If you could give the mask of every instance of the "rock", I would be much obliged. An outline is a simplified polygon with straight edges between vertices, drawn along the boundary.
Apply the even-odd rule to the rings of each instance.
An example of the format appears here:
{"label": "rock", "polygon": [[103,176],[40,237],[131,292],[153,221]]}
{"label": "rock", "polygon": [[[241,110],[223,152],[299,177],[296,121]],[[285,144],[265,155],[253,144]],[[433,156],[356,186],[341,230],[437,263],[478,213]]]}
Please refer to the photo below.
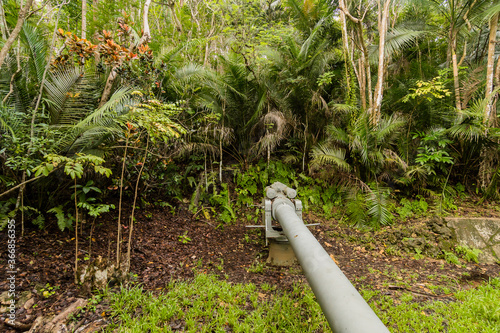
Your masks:
{"label": "rock", "polygon": [[9,291],[5,291],[0,294],[0,305],[9,305],[11,297],[9,297]]}
{"label": "rock", "polygon": [[43,327],[45,322],[51,320],[42,316],[38,316],[32,324],[31,328],[28,333],[35,333],[40,332],[41,328]]}
{"label": "rock", "polygon": [[16,303],[17,306],[20,307],[24,306],[25,302],[26,304],[28,300],[32,299],[32,292],[30,291],[24,291],[19,294],[19,297]]}
{"label": "rock", "polygon": [[397,242],[397,238],[395,234],[391,233],[387,235],[387,239],[390,244],[395,244]]}
{"label": "rock", "polygon": [[407,238],[403,240],[403,247],[407,250],[411,252],[414,252],[415,248],[422,251],[424,249],[426,242],[425,238],[421,237],[416,237],[418,238]]}
{"label": "rock", "polygon": [[454,239],[454,235],[453,230],[448,227],[446,223],[442,218],[438,217],[433,217],[427,221],[427,225],[432,232],[441,236],[446,239]]}
{"label": "rock", "polygon": [[452,241],[448,240],[444,240],[440,242],[440,246],[442,250],[447,252],[451,252],[456,245],[456,243]]}
{"label": "rock", "polygon": [[[124,264],[121,268],[116,268],[115,264],[108,261],[100,256],[98,256],[94,261],[86,265],[82,265],[78,270],[78,280],[82,285],[83,291],[89,292],[93,290],[103,290],[111,283],[118,283],[123,282],[126,278],[128,271]],[[125,263],[125,260],[121,261]]]}
{"label": "rock", "polygon": [[[10,310],[9,309],[9,305],[11,304],[11,298],[8,291],[7,291],[0,293],[0,313],[5,313]],[[17,298],[15,301],[15,308],[18,310],[22,308],[23,306],[27,301],[27,300],[32,298],[32,294],[31,291],[25,291],[17,294]]]}
{"label": "rock", "polygon": [[438,245],[427,243],[425,247],[425,253],[430,256],[433,257],[438,257],[442,254],[442,250],[440,249]]}
{"label": "rock", "polygon": [[31,298],[23,304],[24,309],[28,310],[31,309],[34,304],[35,300],[35,298],[33,297]]}
{"label": "rock", "polygon": [[5,325],[6,325],[20,331],[26,331],[30,329],[32,325],[33,324],[26,324],[14,321],[9,321],[11,320],[7,319],[4,321]]}

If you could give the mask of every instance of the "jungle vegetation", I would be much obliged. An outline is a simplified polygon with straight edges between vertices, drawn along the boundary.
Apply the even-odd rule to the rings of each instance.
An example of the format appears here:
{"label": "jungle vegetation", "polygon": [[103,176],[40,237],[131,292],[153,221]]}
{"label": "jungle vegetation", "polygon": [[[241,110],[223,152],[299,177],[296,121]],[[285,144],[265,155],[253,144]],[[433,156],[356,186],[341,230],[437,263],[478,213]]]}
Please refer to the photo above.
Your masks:
{"label": "jungle vegetation", "polygon": [[[497,41],[500,1],[494,0],[244,0],[114,1],[106,0],[0,0],[0,212],[1,228],[13,217],[22,226],[47,227],[48,220],[57,221],[59,230],[73,230],[78,238],[79,223],[91,221],[112,210],[118,214],[118,224],[131,224],[129,235],[118,235],[116,259],[120,261],[122,249],[118,244],[131,242],[135,207],[157,199],[172,207],[188,199],[191,208],[210,216],[209,206],[220,211],[221,224],[236,220],[235,207],[261,200],[263,188],[273,179],[304,187],[306,207],[318,205],[327,215],[344,201],[352,223],[376,227],[393,222],[392,207],[407,197],[432,202],[440,213],[453,205],[455,193],[473,194],[485,200],[497,200],[500,174],[500,154],[497,103],[500,80],[499,48]],[[123,216],[123,205],[133,206],[131,215]]]}

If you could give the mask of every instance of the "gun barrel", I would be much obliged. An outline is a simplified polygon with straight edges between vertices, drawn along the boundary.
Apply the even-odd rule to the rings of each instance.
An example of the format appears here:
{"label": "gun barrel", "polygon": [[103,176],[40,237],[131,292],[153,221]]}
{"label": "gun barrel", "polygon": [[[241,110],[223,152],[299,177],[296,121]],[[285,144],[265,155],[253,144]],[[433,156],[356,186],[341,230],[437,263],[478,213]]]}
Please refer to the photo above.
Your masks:
{"label": "gun barrel", "polygon": [[285,198],[278,198],[273,202],[272,209],[273,216],[280,224],[291,245],[300,264],[333,332],[369,333],[385,333],[389,331],[328,254],[298,216],[290,201]]}

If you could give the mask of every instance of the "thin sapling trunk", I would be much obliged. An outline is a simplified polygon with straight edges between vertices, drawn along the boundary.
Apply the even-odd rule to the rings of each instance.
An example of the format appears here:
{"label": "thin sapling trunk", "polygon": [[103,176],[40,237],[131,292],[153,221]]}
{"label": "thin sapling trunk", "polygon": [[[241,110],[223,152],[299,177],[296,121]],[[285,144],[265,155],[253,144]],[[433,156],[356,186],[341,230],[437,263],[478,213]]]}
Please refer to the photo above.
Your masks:
{"label": "thin sapling trunk", "polygon": [[124,150],[121,175],[120,180],[120,189],[118,214],[117,231],[117,239],[116,262],[118,268],[120,264],[120,256],[121,234],[121,221],[122,205],[123,187],[123,183],[126,164],[127,150],[128,150],[129,140],[131,133],[130,127],[129,126],[126,135],[126,142]]}
{"label": "thin sapling trunk", "polygon": [[142,164],[136,181],[134,197],[132,208],[132,212],[130,218],[130,222],[128,239],[127,250],[126,262],[126,266],[127,272],[130,268],[131,256],[131,247],[132,235],[134,227],[134,220],[135,208],[138,195],[138,191],[140,180],[146,161],[148,152],[149,144],[149,135],[147,135],[146,147],[142,161]]}
{"label": "thin sapling trunk", "polygon": [[75,176],[74,183],[74,194],[75,214],[75,277],[74,275],[76,285],[78,282],[78,219],[79,219],[78,215],[77,196],[76,178]]}

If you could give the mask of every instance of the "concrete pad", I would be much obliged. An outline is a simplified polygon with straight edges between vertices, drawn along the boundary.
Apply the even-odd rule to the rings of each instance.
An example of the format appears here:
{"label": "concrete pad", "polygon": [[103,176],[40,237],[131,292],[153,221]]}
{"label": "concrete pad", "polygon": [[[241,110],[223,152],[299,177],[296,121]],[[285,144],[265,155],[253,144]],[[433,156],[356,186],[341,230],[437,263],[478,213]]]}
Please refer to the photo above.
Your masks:
{"label": "concrete pad", "polygon": [[496,218],[468,218],[470,217],[458,218],[455,217],[451,218],[444,218],[449,228],[454,229],[457,237],[457,241],[459,245],[482,250],[483,252],[478,258],[480,262],[489,263],[493,263],[498,262],[500,255],[500,219]]}
{"label": "concrete pad", "polygon": [[289,242],[280,242],[270,239],[269,248],[269,255],[266,263],[277,266],[290,266],[298,263],[294,252],[292,247]]}

